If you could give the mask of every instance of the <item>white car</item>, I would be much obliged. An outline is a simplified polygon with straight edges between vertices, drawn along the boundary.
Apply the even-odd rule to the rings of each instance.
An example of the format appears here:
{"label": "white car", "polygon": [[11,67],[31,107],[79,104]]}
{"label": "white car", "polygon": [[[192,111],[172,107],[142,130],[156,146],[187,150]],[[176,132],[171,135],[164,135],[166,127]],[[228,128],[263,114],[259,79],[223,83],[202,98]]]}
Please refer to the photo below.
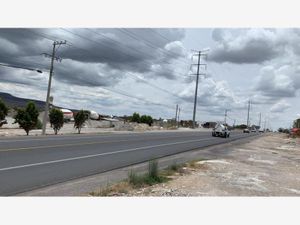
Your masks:
{"label": "white car", "polygon": [[217,123],[215,127],[214,129],[213,127],[212,136],[214,137],[218,136],[219,137],[229,138],[230,134],[230,129],[229,131],[226,125],[225,127],[225,125],[221,123]]}

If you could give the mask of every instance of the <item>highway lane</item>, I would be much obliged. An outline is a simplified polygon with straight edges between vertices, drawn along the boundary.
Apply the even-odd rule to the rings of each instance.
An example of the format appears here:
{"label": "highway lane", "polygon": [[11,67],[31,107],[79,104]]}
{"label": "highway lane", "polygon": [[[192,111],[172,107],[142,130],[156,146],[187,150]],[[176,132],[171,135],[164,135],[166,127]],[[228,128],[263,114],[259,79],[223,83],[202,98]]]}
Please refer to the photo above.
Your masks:
{"label": "highway lane", "polygon": [[257,134],[245,134],[238,132],[232,132],[230,139],[211,137],[211,132],[196,132],[160,132],[146,133],[95,135],[51,136],[41,137],[24,137],[0,139],[0,195],[11,195],[44,186],[73,179],[130,165],[135,163],[147,161],[152,159],[182,152],[193,149],[226,142]]}

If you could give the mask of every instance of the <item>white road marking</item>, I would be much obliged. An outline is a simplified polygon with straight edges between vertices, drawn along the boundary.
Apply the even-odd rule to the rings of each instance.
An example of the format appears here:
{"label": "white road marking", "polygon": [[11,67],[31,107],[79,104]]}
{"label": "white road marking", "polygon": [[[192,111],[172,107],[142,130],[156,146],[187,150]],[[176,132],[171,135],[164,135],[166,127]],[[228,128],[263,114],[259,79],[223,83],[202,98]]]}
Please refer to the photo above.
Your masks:
{"label": "white road marking", "polygon": [[212,138],[207,138],[205,139],[191,140],[179,142],[170,143],[166,144],[155,145],[149,146],[140,147],[136,148],[121,150],[116,151],[89,155],[76,157],[68,158],[57,160],[48,161],[44,162],[28,164],[10,167],[2,168],[1,167],[0,171],[6,171],[16,169],[31,167],[35,166],[51,164],[76,160],[90,158],[103,156],[116,154],[120,153],[131,152],[140,150],[145,149],[149,149],[157,147],[167,146],[179,144],[189,143],[203,141],[208,140],[212,140]]}
{"label": "white road marking", "polygon": [[[100,137],[98,138],[107,137],[122,137],[128,135],[126,136],[134,137],[134,135],[140,136],[147,135],[143,133],[133,133],[131,134],[117,134],[105,135],[99,134],[101,135],[86,136],[82,136],[80,137],[75,135],[73,136],[69,136],[61,137],[61,136],[46,138],[48,137],[42,138],[31,138],[19,139],[9,138],[5,140],[1,140],[0,138],[0,143],[19,142],[37,141],[41,141],[58,140],[56,141],[63,140],[68,140],[77,139],[75,140],[84,139],[88,139],[95,138]],[[194,135],[188,135],[191,136],[198,136],[198,134]],[[172,137],[178,137],[178,135],[176,136],[169,136]],[[195,132],[190,132],[193,133]],[[200,132],[203,133],[205,132]],[[159,133],[154,133],[157,134]],[[152,132],[151,134],[153,134]],[[168,134],[170,134],[169,132]],[[150,136],[151,138],[151,135]]]}
{"label": "white road marking", "polygon": [[[122,140],[111,140],[103,141],[85,142],[86,143],[82,142],[78,143],[79,142],[73,143],[62,144],[54,145],[43,145],[35,146],[23,147],[4,149],[0,149],[0,153],[1,152],[18,151],[23,150],[45,149],[52,148],[64,147],[77,146],[91,145],[98,144],[113,143],[128,142],[133,141],[129,139],[126,139]],[[172,138],[179,138],[179,136],[163,136],[159,137],[155,137],[149,138],[146,140],[160,140]],[[191,135],[190,137],[195,137]],[[199,135],[195,136],[196,137]],[[77,142],[77,139],[76,140]]]}

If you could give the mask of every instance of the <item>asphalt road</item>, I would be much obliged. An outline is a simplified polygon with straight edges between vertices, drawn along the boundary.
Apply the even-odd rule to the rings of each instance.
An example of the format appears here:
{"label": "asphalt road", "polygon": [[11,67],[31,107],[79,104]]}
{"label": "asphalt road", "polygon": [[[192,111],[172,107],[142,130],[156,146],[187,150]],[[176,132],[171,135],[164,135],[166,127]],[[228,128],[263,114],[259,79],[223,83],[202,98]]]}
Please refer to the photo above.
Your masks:
{"label": "asphalt road", "polygon": [[26,137],[0,138],[0,196],[12,195],[65,181],[127,166],[133,164],[194,149],[227,142],[245,137],[253,136],[258,134],[244,134],[240,132],[232,132],[230,138],[212,137],[210,132],[163,132],[122,134],[94,135],[51,136],[41,137]]}

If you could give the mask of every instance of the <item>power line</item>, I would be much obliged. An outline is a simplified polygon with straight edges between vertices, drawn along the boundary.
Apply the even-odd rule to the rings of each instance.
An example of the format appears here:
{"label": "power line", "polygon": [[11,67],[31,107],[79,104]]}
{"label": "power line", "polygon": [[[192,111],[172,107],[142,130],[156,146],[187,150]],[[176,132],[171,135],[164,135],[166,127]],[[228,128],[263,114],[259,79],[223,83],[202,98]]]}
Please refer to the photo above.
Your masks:
{"label": "power line", "polygon": [[[35,67],[39,69],[47,70],[47,67],[46,69],[44,64],[42,64],[38,63],[29,61],[27,60],[21,59],[23,60],[16,59],[20,57],[10,56],[12,57],[8,56],[1,56],[1,58],[9,59],[7,60],[2,60],[2,63],[11,64],[13,64],[10,62],[18,63],[18,65],[25,67]],[[28,65],[29,64],[31,65]]]}
{"label": "power line", "polygon": [[[171,56],[176,55],[181,57],[181,55],[179,54],[166,49],[161,48],[163,47],[158,46],[152,42],[149,41],[144,38],[143,38],[137,34],[132,32],[125,28],[123,28],[119,30],[132,38],[139,41],[143,40],[143,43],[152,48],[156,50],[157,49],[163,53],[168,55]],[[180,60],[185,63],[186,63],[189,61],[183,60],[181,58],[177,59]],[[172,42],[171,40],[170,42]]]}
{"label": "power line", "polygon": [[[107,47],[113,50],[116,50],[111,45],[107,45],[101,42],[96,41],[92,39],[88,38],[85,36],[66,29],[64,28],[59,28],[64,31],[72,34],[81,38],[82,39],[95,43],[95,44]],[[117,51],[125,56],[130,57],[136,58],[135,59],[139,60],[141,59],[134,56],[124,52],[120,49]],[[185,74],[177,73],[173,73],[175,72],[169,69],[166,69],[166,71],[168,71],[174,74],[181,75],[181,76]],[[147,66],[151,66],[151,64],[147,64],[144,59],[141,63]],[[167,62],[166,61],[164,63],[172,65],[171,64],[173,63]]]}
{"label": "power line", "polygon": [[[85,36],[74,32],[64,28],[59,28],[66,32],[70,33],[83,39],[87,40],[91,42],[94,42],[95,44],[107,47],[113,50],[115,50],[115,48],[110,45],[107,45],[101,42],[96,41]],[[129,56],[139,60],[140,58],[137,57],[124,52],[119,49],[118,53],[119,52],[120,52],[124,55],[128,57]],[[171,63],[165,62],[169,64]]]}
{"label": "power line", "polygon": [[[180,96],[178,96],[171,92],[165,89],[159,87],[143,79],[138,77],[131,73],[127,73],[127,74],[132,76],[141,81],[157,89],[165,92],[176,97],[178,97],[182,99]],[[78,47],[73,45],[67,44],[69,47],[77,48],[77,49],[85,51],[94,54],[92,55],[96,55],[94,53],[85,49],[81,48]],[[46,35],[40,35],[43,37],[49,40],[53,40],[51,39],[49,39]],[[34,34],[39,35],[39,33],[34,32]],[[67,42],[72,44],[72,42],[69,41]],[[127,95],[126,95],[127,97],[129,96]]]}
{"label": "power line", "polygon": [[[146,80],[136,76],[135,75],[131,73],[127,73],[127,74],[132,76],[136,78],[133,79],[139,80],[148,85],[159,90],[169,94],[182,100],[186,100],[180,96],[176,95],[176,94],[169,91],[151,83]],[[92,52],[90,51],[76,46],[71,42],[68,40],[67,39],[68,43],[72,43],[70,44],[66,44],[70,47],[78,49],[92,54],[92,55],[99,56]],[[29,31],[36,35],[38,35],[47,39],[51,41],[57,39],[57,37],[52,36],[52,38],[47,37],[47,35],[38,33],[30,30]],[[92,31],[94,32],[92,33],[96,33],[102,36],[105,36],[97,32]],[[111,39],[112,40],[120,45],[121,43],[118,42]],[[61,28],[61,29],[65,30],[62,28]]]}
{"label": "power line", "polygon": [[[157,103],[147,100],[133,96],[127,93],[120,90],[117,90],[100,87],[101,88],[108,91],[119,94],[124,96],[142,101],[145,103],[149,104],[150,103],[156,105],[170,108],[172,106],[168,105]],[[132,74],[129,75],[135,76],[138,79],[149,85],[157,89],[165,92],[173,96],[183,99],[183,98],[165,89],[159,87],[151,83]],[[48,35],[38,33],[31,30],[27,30],[36,35],[40,36],[51,41],[57,39],[57,37],[51,36],[53,37],[48,37]],[[94,55],[95,55],[94,53],[85,49],[75,46],[68,39],[68,43],[70,44],[66,44],[67,46],[81,50],[87,52],[91,53]]]}
{"label": "power line", "polygon": [[131,48],[118,41],[115,40],[102,34],[97,32],[92,29],[87,28],[85,28],[89,31],[108,40],[110,40],[110,41],[115,43],[122,47],[124,47],[130,50],[130,51],[134,51],[138,53],[143,55],[147,55],[152,58],[153,56],[144,52],[138,50],[134,48]]}

